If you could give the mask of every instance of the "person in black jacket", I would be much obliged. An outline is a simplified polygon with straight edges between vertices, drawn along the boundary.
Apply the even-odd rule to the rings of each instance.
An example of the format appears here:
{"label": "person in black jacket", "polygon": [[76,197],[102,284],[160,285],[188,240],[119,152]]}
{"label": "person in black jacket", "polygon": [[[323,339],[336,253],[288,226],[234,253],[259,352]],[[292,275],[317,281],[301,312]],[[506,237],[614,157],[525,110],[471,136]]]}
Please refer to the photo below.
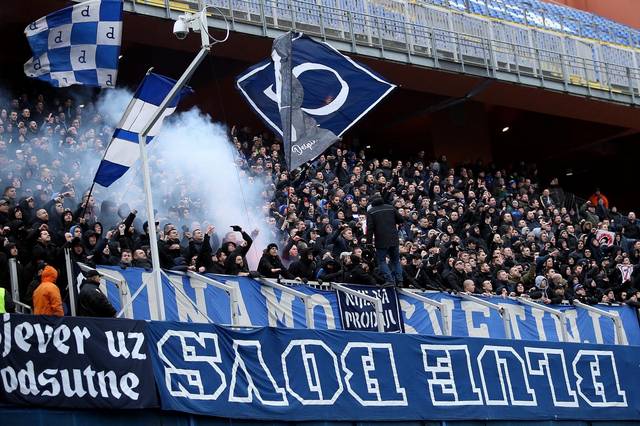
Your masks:
{"label": "person in black jacket", "polygon": [[267,278],[277,278],[280,276],[287,278],[293,278],[286,268],[284,266],[278,254],[278,248],[276,244],[272,243],[267,246],[259,262],[258,271],[261,275]]}
{"label": "person in black jacket", "polygon": [[[380,270],[387,282],[401,285],[403,281],[403,275],[399,255],[399,241],[397,225],[403,223],[404,219],[393,206],[385,203],[380,195],[374,195],[371,200],[371,206],[367,213],[367,241],[370,245],[373,240],[375,246],[377,262]],[[386,261],[387,255],[389,258],[389,266]]]}
{"label": "person in black jacket", "polygon": [[310,248],[306,248],[300,251],[300,258],[289,266],[289,272],[293,277],[308,281],[313,280],[316,267],[316,263],[314,260],[313,252]]}
{"label": "person in black jacket", "polygon": [[95,270],[90,270],[85,275],[86,278],[82,282],[78,298],[77,315],[91,317],[104,317],[106,318],[115,317],[116,311],[105,295],[99,289],[101,274]]}

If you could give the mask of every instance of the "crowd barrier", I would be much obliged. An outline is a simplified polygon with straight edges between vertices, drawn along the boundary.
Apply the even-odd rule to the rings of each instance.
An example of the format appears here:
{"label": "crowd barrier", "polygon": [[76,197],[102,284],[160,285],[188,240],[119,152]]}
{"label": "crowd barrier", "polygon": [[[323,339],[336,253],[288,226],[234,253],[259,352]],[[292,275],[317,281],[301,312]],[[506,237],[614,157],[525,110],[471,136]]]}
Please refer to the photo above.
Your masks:
{"label": "crowd barrier", "polygon": [[[205,275],[168,272],[163,281],[164,318],[172,321],[219,324],[245,327],[264,326],[301,329],[350,330],[401,332],[411,334],[563,342],[640,345],[640,329],[636,310],[628,306],[605,305],[587,306],[581,304],[569,305],[544,305],[521,298],[485,297],[378,287],[333,284],[329,287],[319,288],[301,283],[284,285],[271,280],[221,275]],[[158,305],[151,273],[141,269],[100,266],[98,270],[103,273],[102,288],[117,309],[119,317],[149,320],[159,319]]]}
{"label": "crowd barrier", "polygon": [[303,421],[316,420],[329,421],[546,420],[636,420],[640,407],[640,379],[636,372],[640,349],[634,346],[578,344],[455,337],[261,327],[226,327],[212,324],[63,317],[46,317],[4,313],[0,330],[0,403],[16,406],[86,409],[153,409],[238,419]]}

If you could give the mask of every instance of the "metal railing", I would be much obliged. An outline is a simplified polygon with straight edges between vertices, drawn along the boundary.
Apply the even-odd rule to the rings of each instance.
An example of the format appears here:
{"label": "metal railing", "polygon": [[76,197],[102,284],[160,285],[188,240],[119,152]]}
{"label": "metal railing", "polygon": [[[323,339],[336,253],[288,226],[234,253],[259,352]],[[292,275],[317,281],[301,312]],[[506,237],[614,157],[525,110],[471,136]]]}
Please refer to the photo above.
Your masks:
{"label": "metal railing", "polygon": [[524,297],[518,297],[516,300],[520,303],[530,306],[533,309],[537,309],[548,313],[557,318],[560,325],[560,332],[558,336],[560,342],[570,342],[567,329],[567,324],[566,315],[562,311],[555,309],[549,307],[543,304],[536,302],[530,300]]}
{"label": "metal railing", "polygon": [[406,289],[398,288],[397,291],[399,293],[434,307],[439,311],[441,318],[443,335],[450,336],[451,334],[451,320],[448,312],[444,304],[428,298],[422,295]]}
{"label": "metal railing", "polygon": [[458,296],[468,301],[481,305],[498,312],[502,319],[506,338],[511,339],[513,338],[511,320],[511,314],[503,307],[478,297],[467,294],[462,293],[458,293]]}
{"label": "metal railing", "polygon": [[313,314],[313,303],[312,296],[293,289],[284,285],[278,283],[271,279],[263,278],[258,278],[257,281],[263,285],[280,291],[288,294],[296,298],[301,299],[304,305],[305,309],[305,319],[306,327],[310,329],[315,329],[314,319]]}
{"label": "metal railing", "polygon": [[[477,19],[487,27],[486,36],[468,34],[460,31],[454,31],[451,22],[433,23],[443,28],[413,22],[405,16],[396,14],[391,18],[368,14],[363,11],[346,10],[321,4],[289,0],[130,0],[134,11],[137,4],[162,8],[164,17],[173,17],[172,11],[197,10],[204,4],[214,5],[230,21],[232,30],[243,30],[238,26],[245,25],[253,26],[259,35],[274,37],[273,30],[296,30],[329,41],[348,43],[354,52],[414,63],[427,59],[431,61],[427,66],[495,78],[552,89],[568,91],[580,87],[579,94],[630,104],[640,104],[640,72],[636,63],[640,58],[640,52],[619,51],[628,55],[627,66],[597,59],[604,56],[595,42],[584,40],[592,49],[582,49],[589,57],[568,55],[565,38],[532,29],[525,30],[550,37],[560,45],[536,45],[537,37],[529,36],[530,43],[512,43],[492,38],[494,21]],[[215,28],[220,22],[212,13],[208,23]],[[523,29],[514,25],[512,30]],[[570,40],[581,40],[575,36]],[[476,19],[470,14],[468,19]]]}
{"label": "metal railing", "polygon": [[[577,300],[573,300],[573,305],[586,310],[597,315],[602,316],[609,319],[613,321],[614,325],[615,335],[615,344],[620,345],[629,345],[628,340],[623,327],[621,319],[617,312],[612,312],[597,308],[593,306],[585,304]],[[599,340],[603,340],[601,335]],[[599,341],[595,343],[603,343]],[[596,336],[597,341],[599,336]]]}

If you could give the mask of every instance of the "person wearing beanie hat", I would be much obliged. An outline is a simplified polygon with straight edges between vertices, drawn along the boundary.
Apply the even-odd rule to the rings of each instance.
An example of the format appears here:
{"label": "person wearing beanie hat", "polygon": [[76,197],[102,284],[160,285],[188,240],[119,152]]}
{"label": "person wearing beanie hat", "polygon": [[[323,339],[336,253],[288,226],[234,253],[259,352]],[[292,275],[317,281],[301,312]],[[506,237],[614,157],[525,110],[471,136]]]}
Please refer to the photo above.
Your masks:
{"label": "person wearing beanie hat", "polygon": [[278,278],[281,276],[288,279],[292,279],[293,278],[283,264],[278,254],[278,247],[275,243],[270,243],[265,250],[259,262],[258,271],[261,275],[267,278]]}

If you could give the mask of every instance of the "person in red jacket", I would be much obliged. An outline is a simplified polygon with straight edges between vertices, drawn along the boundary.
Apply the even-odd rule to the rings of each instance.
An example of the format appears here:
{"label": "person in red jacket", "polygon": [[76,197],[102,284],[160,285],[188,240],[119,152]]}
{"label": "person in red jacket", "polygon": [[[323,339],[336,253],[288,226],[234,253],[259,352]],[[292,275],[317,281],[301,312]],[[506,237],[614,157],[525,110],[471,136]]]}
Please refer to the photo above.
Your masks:
{"label": "person in red jacket", "polygon": [[47,265],[42,272],[41,281],[39,285],[33,293],[33,313],[37,315],[62,316],[64,315],[62,304],[62,300],[59,288],[56,284],[58,273],[54,267]]}

